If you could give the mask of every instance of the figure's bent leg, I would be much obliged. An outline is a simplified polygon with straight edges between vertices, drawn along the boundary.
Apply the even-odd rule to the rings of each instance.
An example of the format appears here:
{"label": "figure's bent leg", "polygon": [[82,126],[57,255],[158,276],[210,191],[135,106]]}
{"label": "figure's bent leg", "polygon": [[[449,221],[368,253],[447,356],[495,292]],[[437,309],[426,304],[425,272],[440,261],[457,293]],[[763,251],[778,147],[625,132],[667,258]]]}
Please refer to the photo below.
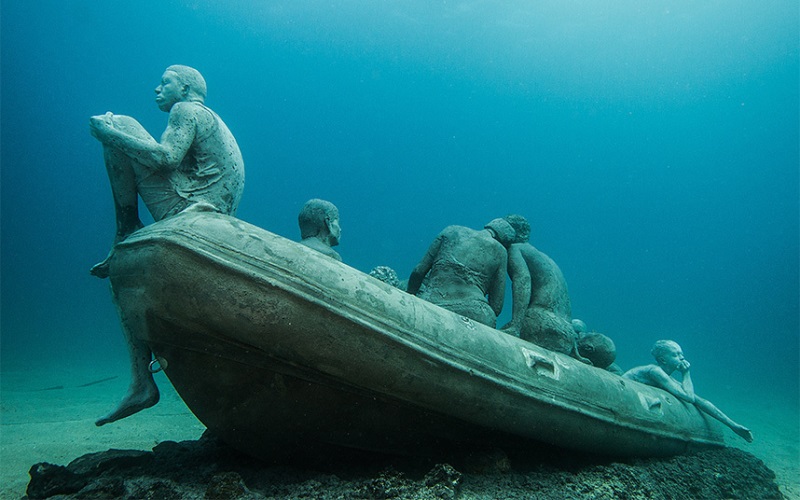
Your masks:
{"label": "figure's bent leg", "polygon": [[118,150],[107,147],[104,150],[104,157],[111,186],[114,201],[117,229],[116,240],[120,241],[142,226],[138,211],[138,202],[135,171],[131,159]]}
{"label": "figure's bent leg", "polygon": [[718,420],[722,422],[729,427],[738,435],[747,441],[752,443],[753,439],[752,432],[747,428],[735,422],[710,402],[700,397],[696,397],[695,402],[696,406],[703,411]]}
{"label": "figure's bent leg", "polygon": [[[157,386],[149,369],[149,365],[152,359],[152,354],[147,344],[134,334],[140,329],[145,328],[146,323],[145,318],[137,315],[126,315],[117,307],[119,313],[126,342],[129,350],[131,373],[131,380],[127,394],[119,404],[116,409],[95,422],[98,427],[121,419],[153,406],[159,401],[159,392]],[[116,293],[114,300],[116,305]]]}
{"label": "figure's bent leg", "polygon": [[[138,198],[136,166],[132,159],[116,148],[104,146],[104,160],[111,187],[115,210],[116,222],[116,233],[113,244],[118,243],[143,226],[138,213]],[[132,135],[153,139],[137,121],[127,116],[114,116],[114,125]],[[113,251],[113,245],[112,249],[105,259],[91,268],[90,273],[100,278],[108,278],[109,268],[109,261]]]}
{"label": "figure's bent leg", "polygon": [[100,278],[107,278],[109,271],[109,261],[113,251],[113,245],[123,240],[135,231],[143,226],[138,213],[138,202],[135,173],[131,164],[132,160],[116,149],[104,147],[104,158],[111,186],[115,209],[116,225],[116,232],[112,247],[105,259],[91,268],[90,273]]}

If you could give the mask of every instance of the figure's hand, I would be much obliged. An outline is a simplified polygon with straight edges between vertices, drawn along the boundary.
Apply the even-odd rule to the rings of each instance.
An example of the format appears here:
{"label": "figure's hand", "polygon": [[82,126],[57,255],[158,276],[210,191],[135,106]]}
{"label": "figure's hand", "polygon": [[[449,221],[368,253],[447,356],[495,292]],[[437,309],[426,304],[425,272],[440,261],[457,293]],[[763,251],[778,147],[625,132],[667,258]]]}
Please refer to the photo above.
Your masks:
{"label": "figure's hand", "polygon": [[690,368],[690,363],[686,360],[685,360],[681,362],[681,363],[677,368],[679,372],[684,373],[688,372]]}
{"label": "figure's hand", "polygon": [[108,137],[110,130],[114,128],[113,121],[113,115],[110,111],[102,115],[97,115],[90,118],[90,134],[102,142]]}

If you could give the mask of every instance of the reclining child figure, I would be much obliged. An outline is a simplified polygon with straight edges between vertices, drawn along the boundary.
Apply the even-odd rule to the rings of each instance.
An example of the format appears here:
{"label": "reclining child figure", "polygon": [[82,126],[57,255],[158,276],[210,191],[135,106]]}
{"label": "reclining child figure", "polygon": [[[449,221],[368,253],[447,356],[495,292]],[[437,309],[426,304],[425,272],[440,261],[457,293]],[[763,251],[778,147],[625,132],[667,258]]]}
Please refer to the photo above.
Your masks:
{"label": "reclining child figure", "polygon": [[[726,415],[710,402],[698,396],[694,392],[693,384],[690,374],[690,363],[685,359],[681,348],[676,342],[669,340],[658,340],[650,351],[657,363],[634,368],[624,373],[623,377],[665,390],[681,400],[695,405],[697,408],[723,423],[748,442],[753,442],[752,432],[747,428],[735,422]],[[682,373],[682,380],[680,384],[669,375],[676,371]]]}

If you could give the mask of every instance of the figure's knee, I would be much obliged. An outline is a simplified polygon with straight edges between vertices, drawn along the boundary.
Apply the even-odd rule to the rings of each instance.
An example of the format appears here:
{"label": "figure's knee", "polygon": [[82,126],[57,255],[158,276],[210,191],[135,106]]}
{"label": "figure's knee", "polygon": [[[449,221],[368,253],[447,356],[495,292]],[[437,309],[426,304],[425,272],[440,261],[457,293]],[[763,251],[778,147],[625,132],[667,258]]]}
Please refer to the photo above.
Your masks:
{"label": "figure's knee", "polygon": [[141,137],[145,136],[150,137],[150,135],[142,125],[134,118],[126,115],[113,115],[112,119],[115,127],[126,133],[137,137]]}

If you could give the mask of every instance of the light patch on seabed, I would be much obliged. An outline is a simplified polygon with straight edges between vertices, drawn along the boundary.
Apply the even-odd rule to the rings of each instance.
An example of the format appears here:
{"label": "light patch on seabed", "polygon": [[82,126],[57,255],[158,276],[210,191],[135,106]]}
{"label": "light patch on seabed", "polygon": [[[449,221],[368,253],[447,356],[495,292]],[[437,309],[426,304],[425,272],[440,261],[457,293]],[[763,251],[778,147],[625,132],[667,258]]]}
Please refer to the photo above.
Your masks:
{"label": "light patch on seabed", "polygon": [[[156,376],[162,394],[161,401],[154,407],[118,422],[99,427],[94,425],[95,420],[112,410],[126,392],[129,378],[127,366],[102,368],[88,367],[62,370],[3,372],[0,376],[0,498],[19,498],[23,496],[29,480],[28,472],[33,463],[44,462],[65,465],[79,456],[112,448],[123,449],[150,450],[161,441],[179,441],[199,438],[205,428],[188,409],[162,374]],[[108,381],[91,383],[114,376]]]}
{"label": "light patch on seabed", "polygon": [[719,402],[719,407],[735,420],[749,427],[754,432],[754,443],[747,443],[726,430],[726,441],[728,445],[734,446],[753,454],[764,462],[776,475],[776,481],[788,499],[800,500],[800,412],[796,400],[791,401],[766,393],[753,391],[748,394],[748,400],[737,403],[732,399]]}

